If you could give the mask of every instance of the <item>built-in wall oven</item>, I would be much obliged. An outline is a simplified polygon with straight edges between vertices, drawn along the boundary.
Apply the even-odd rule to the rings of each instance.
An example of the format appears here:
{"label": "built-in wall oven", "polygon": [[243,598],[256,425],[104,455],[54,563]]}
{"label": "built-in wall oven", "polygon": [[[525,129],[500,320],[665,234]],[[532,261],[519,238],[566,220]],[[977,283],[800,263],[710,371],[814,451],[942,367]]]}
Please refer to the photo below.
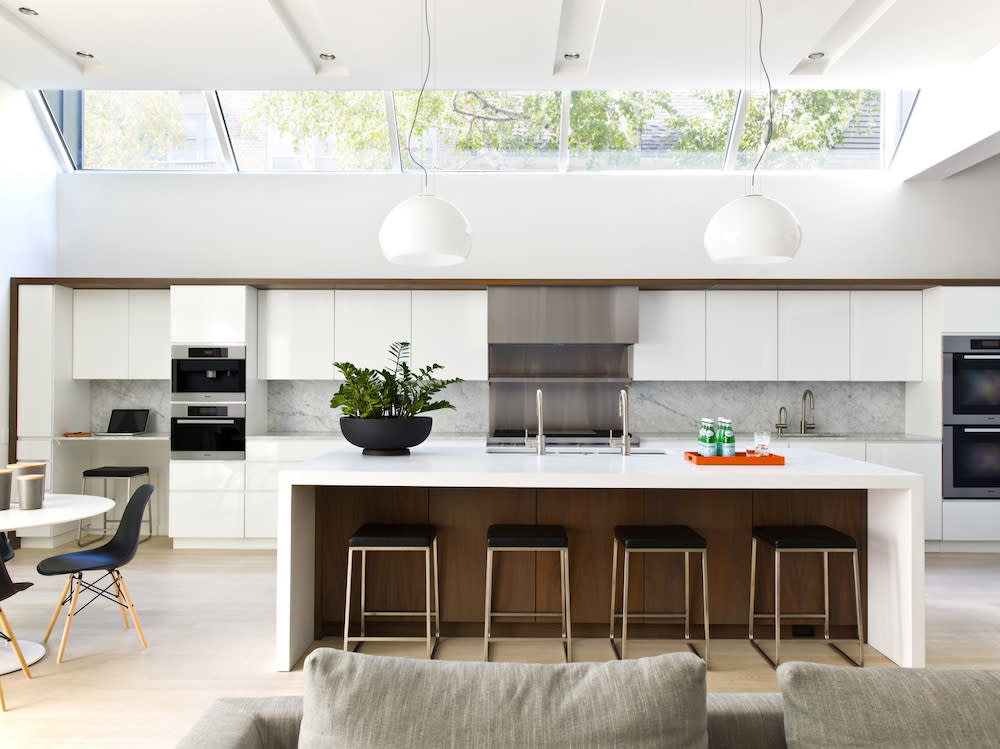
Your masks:
{"label": "built-in wall oven", "polygon": [[943,340],[943,427],[942,496],[946,499],[1000,499],[1000,336],[945,336]]}
{"label": "built-in wall oven", "polygon": [[246,346],[210,346],[174,345],[172,349],[171,398],[172,402],[246,402]]}
{"label": "built-in wall oven", "polygon": [[246,404],[215,404],[207,405],[174,403],[171,407],[170,446],[172,460],[245,460],[246,418]]}

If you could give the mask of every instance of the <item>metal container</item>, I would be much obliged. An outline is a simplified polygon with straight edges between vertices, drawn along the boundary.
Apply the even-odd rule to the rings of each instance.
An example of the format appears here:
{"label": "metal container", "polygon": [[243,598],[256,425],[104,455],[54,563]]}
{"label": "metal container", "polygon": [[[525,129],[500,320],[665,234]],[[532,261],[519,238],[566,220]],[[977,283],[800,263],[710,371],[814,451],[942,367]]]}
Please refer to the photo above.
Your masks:
{"label": "metal container", "polygon": [[0,469],[0,511],[6,510],[10,508],[10,504],[12,489],[12,470],[8,469]]}
{"label": "metal container", "polygon": [[45,479],[44,475],[31,474],[33,475],[22,475],[18,477],[19,488],[18,489],[21,510],[37,510],[42,508],[44,497],[44,489]]}

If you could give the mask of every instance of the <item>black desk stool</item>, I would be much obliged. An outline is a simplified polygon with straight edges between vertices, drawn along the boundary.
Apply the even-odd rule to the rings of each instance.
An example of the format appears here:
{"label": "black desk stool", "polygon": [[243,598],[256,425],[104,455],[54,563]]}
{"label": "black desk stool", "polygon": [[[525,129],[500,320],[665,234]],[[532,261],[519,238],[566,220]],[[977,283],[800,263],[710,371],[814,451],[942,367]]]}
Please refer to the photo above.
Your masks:
{"label": "black desk stool", "polygon": [[[687,526],[679,525],[657,526],[615,526],[614,531],[611,598],[610,638],[612,647],[620,660],[627,657],[627,627],[629,618],[658,619],[684,619],[685,640],[692,651],[700,655],[690,641],[690,553],[700,553],[702,566],[704,633],[704,659],[708,667],[710,652],[709,615],[707,571],[707,544],[704,538]],[[677,613],[650,613],[636,614],[628,612],[628,596],[630,556],[637,553],[684,553],[684,611]],[[617,564],[620,547],[624,549],[622,614],[617,614],[616,607]],[[622,621],[622,643],[620,653],[615,642],[615,621],[619,617]]]}
{"label": "black desk stool", "polygon": [[[145,484],[149,482],[149,468],[145,466],[105,466],[97,468],[84,470],[82,474],[82,484],[81,493],[86,494],[87,479],[104,479],[103,492],[107,497],[108,480],[125,479],[127,483],[126,488],[126,497],[130,498],[132,494],[131,485],[132,479],[142,475],[146,477]],[[100,536],[87,540],[83,540],[84,526],[84,520],[79,521],[77,542],[80,547],[88,545],[104,538],[108,535],[108,529],[109,523],[120,523],[117,521],[108,519],[108,514],[104,512],[102,532]],[[147,526],[148,534],[139,543],[149,540],[153,533],[153,503],[149,502],[149,515],[144,521]]]}
{"label": "black desk stool", "polygon": [[[780,625],[782,618],[824,619],[824,640],[835,650],[856,666],[864,666],[864,643],[862,621],[859,567],[857,542],[853,537],[829,527],[820,525],[803,526],[754,526],[753,531],[751,562],[749,634],[750,643],[775,669],[780,662]],[[824,613],[790,614],[781,614],[780,587],[780,564],[782,553],[823,553]],[[856,661],[830,640],[829,593],[829,553],[852,553],[858,646],[858,657]],[[756,564],[758,541],[773,548],[775,553],[775,568],[774,613],[756,614],[754,610],[756,584]],[[759,646],[754,635],[754,625],[757,618],[773,618],[775,627],[775,652],[773,660]]]}
{"label": "black desk stool", "polygon": [[[344,631],[344,651],[352,650],[351,644],[369,641],[408,642],[425,641],[427,658],[431,659],[440,636],[440,610],[436,529],[433,525],[373,524],[363,524],[349,539]],[[425,559],[425,611],[366,611],[366,565],[368,552],[377,552],[396,551],[423,552]],[[366,617],[426,617],[426,637],[377,636],[366,636]],[[361,627],[360,636],[349,636],[352,593],[353,563],[355,552],[361,552],[361,578],[360,593]],[[435,620],[434,636],[431,631],[431,617]],[[432,575],[433,579],[433,609],[432,604]]]}
{"label": "black desk stool", "polygon": [[[489,661],[489,642],[523,639],[516,637],[492,637],[492,619],[498,617],[558,617],[562,620],[561,634],[566,662],[572,662],[572,646],[569,581],[568,539],[563,526],[514,525],[491,525],[487,533],[487,561],[483,661]],[[528,552],[545,551],[559,552],[560,559],[561,612],[535,613],[493,612],[492,605],[494,554],[498,551]]]}

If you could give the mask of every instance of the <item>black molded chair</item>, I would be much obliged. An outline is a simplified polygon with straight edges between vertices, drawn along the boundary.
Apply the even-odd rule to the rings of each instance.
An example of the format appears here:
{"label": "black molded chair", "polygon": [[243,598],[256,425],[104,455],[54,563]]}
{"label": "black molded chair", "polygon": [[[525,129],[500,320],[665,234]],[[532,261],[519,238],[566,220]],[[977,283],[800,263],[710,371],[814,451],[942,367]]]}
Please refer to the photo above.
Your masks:
{"label": "black molded chair", "polygon": [[14,551],[5,532],[0,532],[0,561],[7,562],[14,558]]}
{"label": "black molded chair", "polygon": [[[62,660],[73,618],[76,611],[81,587],[93,593],[93,598],[82,606],[81,610],[100,597],[118,603],[125,628],[129,627],[125,611],[129,612],[143,647],[148,646],[120,569],[134,558],[138,546],[143,515],[154,488],[151,484],[144,484],[136,489],[127,503],[117,530],[112,540],[98,548],[68,553],[44,559],[37,566],[38,573],[47,576],[67,574],[68,578],[49,623],[43,642],[47,642],[63,604],[70,603],[60,647],[58,652],[57,663]],[[105,570],[105,574],[92,584],[83,580],[83,572]],[[112,581],[101,589],[100,583],[109,575]],[[69,591],[75,577],[76,583],[70,596]],[[114,596],[107,592],[114,587]]]}
{"label": "black molded chair", "polygon": [[[30,672],[21,650],[2,608],[0,610],[0,638],[10,643],[21,668],[27,678],[31,678]],[[32,586],[31,582],[14,583],[10,577],[4,562],[0,560],[0,601],[3,601]],[[0,710],[6,710],[2,689],[0,689]]]}

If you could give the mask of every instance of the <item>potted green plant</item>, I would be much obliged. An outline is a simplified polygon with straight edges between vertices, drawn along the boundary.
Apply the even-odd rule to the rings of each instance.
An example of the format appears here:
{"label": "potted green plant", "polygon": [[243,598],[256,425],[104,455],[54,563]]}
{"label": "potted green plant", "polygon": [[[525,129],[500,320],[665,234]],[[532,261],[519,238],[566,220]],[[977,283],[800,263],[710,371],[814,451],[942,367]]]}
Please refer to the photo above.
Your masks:
{"label": "potted green plant", "polygon": [[452,383],[462,382],[461,378],[440,379],[433,374],[444,366],[436,363],[414,370],[409,366],[410,342],[394,342],[389,348],[390,367],[379,370],[359,367],[349,362],[335,362],[334,366],[343,376],[344,382],[330,401],[331,408],[341,408],[343,415],[340,420],[341,429],[346,439],[354,445],[364,448],[363,454],[392,455],[409,455],[409,448],[423,442],[430,433],[433,418],[419,414],[454,406],[446,400],[433,400],[434,395]]}

